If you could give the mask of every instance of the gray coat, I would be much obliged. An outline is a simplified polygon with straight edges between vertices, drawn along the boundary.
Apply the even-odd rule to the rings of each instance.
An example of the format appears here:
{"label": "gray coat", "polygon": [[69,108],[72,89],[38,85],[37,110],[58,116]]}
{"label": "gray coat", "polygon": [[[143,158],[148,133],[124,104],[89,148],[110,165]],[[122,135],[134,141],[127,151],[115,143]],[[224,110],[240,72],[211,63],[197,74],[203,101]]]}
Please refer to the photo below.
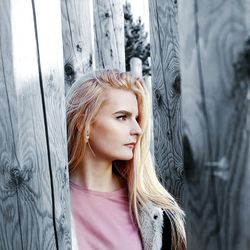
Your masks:
{"label": "gray coat", "polygon": [[[141,233],[143,245],[143,249],[146,250],[161,250],[162,246],[162,242],[163,220],[163,211],[162,209],[157,207],[150,203],[147,204],[147,205],[142,208],[139,212],[139,219],[142,227],[141,229]],[[71,220],[72,224],[71,228],[72,236],[72,250],[81,250],[77,248],[76,233],[74,227],[73,218],[71,214]]]}

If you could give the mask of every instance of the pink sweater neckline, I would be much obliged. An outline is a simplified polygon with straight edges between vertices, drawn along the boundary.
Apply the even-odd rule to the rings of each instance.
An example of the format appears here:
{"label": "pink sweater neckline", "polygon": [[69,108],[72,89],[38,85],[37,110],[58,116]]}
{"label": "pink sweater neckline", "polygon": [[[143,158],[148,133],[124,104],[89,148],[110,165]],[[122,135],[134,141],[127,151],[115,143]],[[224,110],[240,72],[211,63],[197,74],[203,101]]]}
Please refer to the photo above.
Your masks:
{"label": "pink sweater neckline", "polygon": [[107,192],[99,191],[92,190],[86,187],[76,184],[71,181],[69,181],[70,185],[70,189],[71,188],[79,192],[83,192],[87,194],[101,196],[105,197],[118,196],[118,197],[123,196],[126,194],[127,194],[127,188],[126,186],[121,188],[114,191]]}

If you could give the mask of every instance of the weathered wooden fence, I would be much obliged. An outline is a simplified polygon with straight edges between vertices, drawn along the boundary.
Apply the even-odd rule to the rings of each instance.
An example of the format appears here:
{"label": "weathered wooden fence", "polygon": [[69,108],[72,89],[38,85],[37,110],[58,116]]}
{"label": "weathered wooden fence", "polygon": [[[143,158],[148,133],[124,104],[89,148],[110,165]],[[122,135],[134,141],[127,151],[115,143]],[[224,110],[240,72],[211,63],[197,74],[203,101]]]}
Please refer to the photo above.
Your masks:
{"label": "weathered wooden fence", "polygon": [[243,45],[249,33],[249,1],[216,1],[194,0],[186,1],[182,0],[178,2],[179,13],[180,56],[182,87],[182,102],[183,120],[185,188],[183,194],[187,219],[188,249],[196,250],[200,249],[205,250],[250,250],[250,234],[249,230],[250,218],[250,194],[249,190],[250,184],[250,128],[246,120],[250,118],[250,103],[247,97],[247,90],[250,86],[250,78],[246,81],[237,77],[239,67],[234,67],[238,60],[240,51],[244,49]]}
{"label": "weathered wooden fence", "polygon": [[0,119],[0,250],[27,249],[71,249],[69,219],[69,203],[66,141],[63,73],[63,52],[61,34],[61,23],[60,2],[45,0],[41,1],[9,0],[0,0],[0,102],[1,106]]}
{"label": "weathered wooden fence", "polygon": [[[158,172],[165,185],[179,200],[184,207],[187,215],[187,225],[188,249],[196,250],[217,249],[250,249],[250,234],[248,228],[250,218],[249,214],[250,196],[248,191],[250,184],[250,139],[249,135],[250,103],[248,95],[249,79],[237,79],[234,65],[237,61],[240,52],[249,33],[249,1],[180,1],[150,0],[152,77],[154,117],[155,153]],[[183,162],[182,143],[185,151]],[[182,132],[182,119],[184,126]],[[182,106],[180,99],[182,94]]]}
{"label": "weathered wooden fence", "polygon": [[177,24],[177,2],[170,0],[149,0],[150,20],[150,26],[152,73],[152,88],[153,104],[154,126],[154,147],[156,168],[162,182],[167,189],[181,202],[183,190],[183,167],[182,144],[182,139],[181,126],[182,122],[181,109],[181,97],[179,59],[179,44]]}
{"label": "weathered wooden fence", "polygon": [[[187,217],[188,250],[250,249],[250,235],[248,229],[249,220],[250,154],[249,140],[250,102],[246,95],[249,83],[235,77],[233,65],[237,60],[250,26],[248,11],[250,7],[249,0],[231,1],[179,0],[149,0],[151,28],[152,88],[154,124],[154,148],[157,171],[162,182],[184,207]],[[112,68],[125,69],[122,5],[122,0],[108,2],[104,0],[61,1],[35,0],[28,2],[24,0],[0,0],[0,140],[0,249],[71,249],[66,138],[64,95],[64,81],[68,86],[81,74],[96,68]],[[135,74],[139,75],[141,71],[134,69]]]}
{"label": "weathered wooden fence", "polygon": [[94,63],[93,43],[92,39],[93,39],[93,19],[91,14],[92,12],[92,1],[90,0],[75,1],[71,0],[61,0],[61,6],[62,30],[64,62],[65,78],[65,84],[66,88],[72,85],[73,81],[80,75],[89,71],[94,68],[93,62]]}
{"label": "weathered wooden fence", "polygon": [[124,29],[123,6],[123,0],[112,0],[108,1],[102,0],[93,0],[94,4],[94,19],[95,41],[96,69],[109,68],[116,68],[121,70],[125,70],[125,58],[124,35]]}

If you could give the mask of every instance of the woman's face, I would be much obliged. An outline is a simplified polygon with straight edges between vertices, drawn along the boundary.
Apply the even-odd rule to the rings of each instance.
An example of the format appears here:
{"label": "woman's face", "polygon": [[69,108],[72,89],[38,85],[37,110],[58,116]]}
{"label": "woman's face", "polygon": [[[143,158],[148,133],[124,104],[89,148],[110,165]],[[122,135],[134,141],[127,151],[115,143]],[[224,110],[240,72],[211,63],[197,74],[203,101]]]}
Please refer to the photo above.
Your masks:
{"label": "woman's face", "polygon": [[131,145],[131,143],[136,143],[139,136],[142,132],[140,127],[137,122],[138,112],[138,105],[136,97],[134,93],[130,91],[123,90],[117,89],[110,89],[106,91],[104,96],[106,100],[103,105],[100,109],[93,124],[91,125],[89,142],[92,149],[96,157],[110,161],[117,160],[129,160],[133,158],[133,153],[134,145]]}

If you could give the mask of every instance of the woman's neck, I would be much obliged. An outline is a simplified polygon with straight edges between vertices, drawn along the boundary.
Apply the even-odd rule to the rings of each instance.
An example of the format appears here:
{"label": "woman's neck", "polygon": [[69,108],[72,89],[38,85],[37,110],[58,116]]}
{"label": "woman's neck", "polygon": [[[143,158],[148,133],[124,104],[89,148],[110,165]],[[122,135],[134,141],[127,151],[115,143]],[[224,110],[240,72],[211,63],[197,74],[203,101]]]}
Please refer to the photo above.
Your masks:
{"label": "woman's neck", "polygon": [[114,174],[112,170],[112,162],[100,162],[94,161],[96,162],[87,161],[89,162],[84,162],[72,173],[70,173],[70,181],[76,184],[87,188],[94,191],[107,192],[111,192],[119,189],[123,187],[124,187],[125,183],[123,179]]}

